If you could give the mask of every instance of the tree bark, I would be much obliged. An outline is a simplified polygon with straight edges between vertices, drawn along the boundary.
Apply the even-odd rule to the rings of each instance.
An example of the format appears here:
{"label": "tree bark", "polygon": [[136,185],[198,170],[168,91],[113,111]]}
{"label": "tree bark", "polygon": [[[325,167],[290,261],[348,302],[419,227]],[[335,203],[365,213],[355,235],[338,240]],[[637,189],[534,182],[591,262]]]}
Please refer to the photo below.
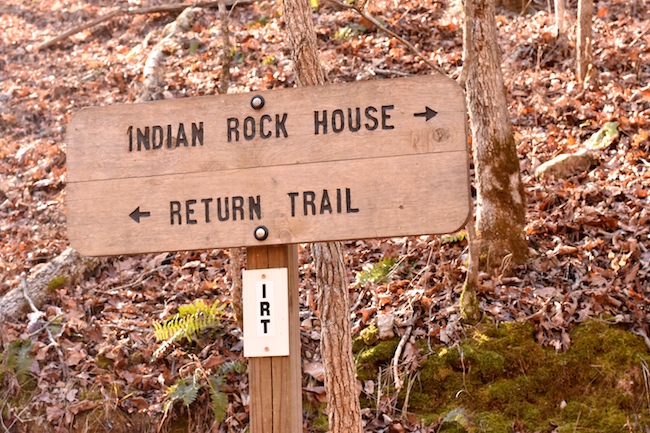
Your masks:
{"label": "tree bark", "polygon": [[333,433],[359,433],[363,432],[357,389],[357,382],[351,342],[351,328],[349,318],[350,305],[341,242],[330,242],[313,244],[313,252],[316,263],[316,272],[319,289],[319,310],[321,314],[321,353],[324,361],[325,379],[325,387],[327,392],[329,411],[328,415],[329,431]]}
{"label": "tree bark", "polygon": [[[337,242],[315,243],[312,250],[316,264],[317,284],[319,288],[319,305],[322,334],[321,345],[325,375],[325,387],[327,392],[329,431],[333,433],[359,433],[363,431],[356,383],[357,383],[352,352],[351,327],[349,316],[350,307],[347,280],[341,243]],[[292,54],[297,83],[301,86],[320,85],[325,84],[326,80],[319,59],[315,32],[311,16],[312,10],[308,0],[283,0],[284,17]]]}
{"label": "tree bark", "polygon": [[466,94],[473,137],[473,154],[476,177],[477,201],[477,218],[476,225],[481,261],[483,268],[507,270],[511,265],[524,263],[527,253],[527,246],[523,231],[525,223],[525,198],[516,146],[507,108],[497,35],[494,0],[473,0],[466,3],[466,17],[471,17],[465,21],[467,36],[469,65],[463,65],[467,70]]}
{"label": "tree bark", "polygon": [[285,22],[294,65],[296,80],[299,86],[303,86],[324,85],[326,81],[320,62],[316,40],[316,36],[311,15],[311,7],[308,1],[302,0],[283,0],[283,7],[284,11],[283,15]]}
{"label": "tree bark", "polygon": [[465,281],[462,290],[460,298],[460,311],[462,320],[466,323],[471,324],[477,324],[480,320],[481,316],[481,312],[477,294],[479,257],[478,256],[478,248],[474,224],[473,215],[466,225],[469,246],[468,269]]}
{"label": "tree bark", "polygon": [[566,37],[566,7],[565,0],[554,0],[555,14],[557,33],[558,40],[564,41]]}
{"label": "tree bark", "polygon": [[592,20],[593,10],[593,0],[579,0],[578,7],[578,24],[577,31],[576,52],[577,56],[576,61],[576,70],[578,80],[582,82],[586,79],[591,61]]}

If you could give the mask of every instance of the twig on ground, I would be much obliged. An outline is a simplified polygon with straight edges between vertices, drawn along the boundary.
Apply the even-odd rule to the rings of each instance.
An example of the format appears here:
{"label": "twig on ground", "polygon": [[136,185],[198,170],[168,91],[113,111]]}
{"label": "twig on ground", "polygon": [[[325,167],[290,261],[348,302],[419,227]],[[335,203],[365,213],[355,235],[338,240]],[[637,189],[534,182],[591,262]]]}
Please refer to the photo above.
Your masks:
{"label": "twig on ground", "polygon": [[[67,367],[63,353],[59,345],[54,338],[49,328],[48,329],[46,325],[44,328],[46,331],[49,338],[50,343],[47,347],[54,347],[59,355],[60,360],[64,377],[65,379],[68,375]],[[29,296],[27,286],[26,278],[25,278],[24,274],[20,276],[23,295],[33,313],[37,314],[41,317],[45,316],[45,314],[37,308]]]}
{"label": "twig on ground", "polygon": [[[9,427],[7,427],[4,423],[4,416],[0,416],[0,422],[2,426],[5,433],[11,433],[10,431],[10,427],[14,425],[13,424]],[[7,403],[3,400],[1,405],[0,406],[0,413],[4,413],[4,408],[5,404],[8,405],[8,403]],[[7,416],[8,418],[11,414],[11,408],[10,405],[7,411]]]}
{"label": "twig on ground", "polygon": [[359,291],[359,294],[354,304],[351,308],[350,311],[354,311],[353,312],[357,310],[364,298],[366,294],[366,290],[367,289],[363,288]]}
{"label": "twig on ground", "polygon": [[369,68],[369,72],[374,75],[384,75],[388,76],[393,75],[408,77],[413,76],[413,74],[394,70],[383,70],[379,69]]}
{"label": "twig on ground", "polygon": [[410,376],[407,387],[406,393],[402,407],[402,417],[404,417],[408,412],[408,407],[410,396],[411,391],[414,384],[418,378],[419,374],[419,371],[418,373],[411,375]]}
{"label": "twig on ground", "polygon": [[130,283],[116,287],[115,287],[110,290],[97,290],[98,292],[112,295],[117,294],[118,291],[131,288],[140,284],[147,278],[152,275],[170,266],[171,265],[162,265],[155,268],[145,272],[140,275],[138,279]]}
{"label": "twig on ground", "polygon": [[402,389],[403,385],[403,381],[400,376],[398,369],[401,355],[406,343],[410,337],[412,330],[412,325],[409,325],[402,336],[399,343],[397,347],[392,361],[392,365],[394,380],[395,387],[398,392]]}
{"label": "twig on ground", "polygon": [[47,41],[37,45],[36,49],[39,50],[49,47],[65,39],[86,29],[93,27],[111,19],[119,15],[126,13],[122,8],[117,8],[104,15],[98,17],[88,22],[75,27],[66,31]]}
{"label": "twig on ground", "polygon": [[445,71],[431,61],[419,50],[409,42],[385,26],[372,16],[365,12],[357,6],[353,4],[346,4],[338,0],[328,0],[331,2],[343,8],[354,10],[364,18],[383,31],[398,40],[405,45],[419,57],[423,61],[437,72],[443,75],[447,75]]}
{"label": "twig on ground", "polygon": [[30,337],[30,338],[38,334],[44,330],[49,326],[58,320],[62,317],[61,315],[57,315],[51,319],[46,322],[43,326],[27,335]]}
{"label": "twig on ground", "polygon": [[648,27],[632,41],[628,46],[628,47],[632,47],[634,45],[650,31],[650,24]]}
{"label": "twig on ground", "polygon": [[26,300],[32,312],[37,313],[44,315],[44,313],[42,312],[37,308],[32,300],[28,294],[27,287],[26,279],[24,275],[24,274],[20,276],[21,284],[24,299]]}
{"label": "twig on ground", "polygon": [[151,332],[151,329],[143,327],[130,327],[114,324],[109,324],[111,323],[107,324],[100,324],[100,327],[105,327],[113,329],[116,329],[128,332],[141,332],[139,333]]}

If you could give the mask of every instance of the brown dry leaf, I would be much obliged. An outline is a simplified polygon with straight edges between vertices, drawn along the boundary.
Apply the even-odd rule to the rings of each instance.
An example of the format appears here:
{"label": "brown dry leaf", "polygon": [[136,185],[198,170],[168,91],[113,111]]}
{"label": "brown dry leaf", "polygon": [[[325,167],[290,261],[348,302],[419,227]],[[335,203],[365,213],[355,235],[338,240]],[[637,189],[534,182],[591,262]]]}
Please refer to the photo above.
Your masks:
{"label": "brown dry leaf", "polygon": [[132,397],[127,401],[129,401],[131,405],[137,409],[139,411],[145,410],[146,409],[150,406],[149,404],[144,398],[140,397]]}
{"label": "brown dry leaf", "polygon": [[67,366],[69,367],[78,365],[82,360],[86,358],[87,354],[86,350],[83,347],[83,343],[79,343],[74,346],[70,348],[68,348],[67,352],[67,356],[65,360]]}
{"label": "brown dry leaf", "polygon": [[362,319],[364,323],[369,321],[373,314],[375,314],[378,308],[372,307],[368,308],[361,309]]}
{"label": "brown dry leaf", "polygon": [[47,407],[46,410],[46,417],[48,422],[53,423],[57,422],[64,416],[65,412],[63,408],[62,404],[57,403]]}
{"label": "brown dry leaf", "polygon": [[305,387],[304,386],[303,391],[310,393],[312,393],[320,403],[326,403],[327,401],[327,396],[326,391],[324,386],[315,386],[313,387]]}
{"label": "brown dry leaf", "polygon": [[213,354],[203,361],[202,360],[202,365],[204,369],[213,369],[217,367],[218,367],[226,362],[226,357],[220,354],[214,353]]}
{"label": "brown dry leaf", "polygon": [[636,134],[631,144],[632,147],[635,148],[639,147],[642,143],[648,140],[648,130],[644,129],[641,129],[638,134]]}
{"label": "brown dry leaf", "polygon": [[313,362],[309,363],[304,363],[304,372],[310,375],[315,379],[320,382],[324,382],[324,375],[325,375],[323,363],[321,362]]}
{"label": "brown dry leaf", "polygon": [[548,251],[546,254],[549,258],[557,256],[569,255],[577,253],[579,250],[577,247],[559,244],[552,251]]}
{"label": "brown dry leaf", "polygon": [[649,85],[645,87],[641,89],[640,88],[640,93],[645,101],[650,101],[650,85]]}
{"label": "brown dry leaf", "polygon": [[86,400],[70,405],[66,410],[65,417],[65,424],[71,425],[76,415],[84,411],[91,410],[101,406],[102,404],[101,402]]}
{"label": "brown dry leaf", "polygon": [[626,284],[630,284],[636,280],[638,273],[640,269],[640,262],[636,262],[630,269],[625,277],[624,281]]}

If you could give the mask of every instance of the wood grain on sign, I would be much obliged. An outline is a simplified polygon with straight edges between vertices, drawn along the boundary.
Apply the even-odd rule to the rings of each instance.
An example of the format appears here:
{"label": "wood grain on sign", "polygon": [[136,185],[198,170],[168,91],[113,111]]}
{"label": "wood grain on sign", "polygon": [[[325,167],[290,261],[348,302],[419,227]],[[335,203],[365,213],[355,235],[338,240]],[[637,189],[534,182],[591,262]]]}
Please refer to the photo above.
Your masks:
{"label": "wood grain on sign", "polygon": [[[453,232],[463,226],[469,214],[469,189],[464,94],[453,80],[438,76],[420,77],[185,99],[88,109],[75,114],[68,128],[68,220],[70,241],[75,248],[85,255],[106,255],[186,249],[263,245]],[[253,234],[259,225],[268,228],[268,237],[261,242]],[[251,100],[261,96],[264,106],[255,110]]]}

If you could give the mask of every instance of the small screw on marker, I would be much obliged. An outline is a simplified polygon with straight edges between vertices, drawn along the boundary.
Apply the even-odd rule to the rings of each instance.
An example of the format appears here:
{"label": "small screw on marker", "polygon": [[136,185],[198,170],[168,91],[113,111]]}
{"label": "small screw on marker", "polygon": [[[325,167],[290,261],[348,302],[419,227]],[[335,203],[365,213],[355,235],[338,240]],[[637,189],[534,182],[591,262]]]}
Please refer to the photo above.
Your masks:
{"label": "small screw on marker", "polygon": [[268,351],[269,353],[270,349],[269,347],[265,347],[264,349],[267,353]]}
{"label": "small screw on marker", "polygon": [[263,241],[267,238],[269,233],[267,228],[264,226],[259,226],[255,229],[254,233],[254,237],[259,241]]}
{"label": "small screw on marker", "polygon": [[254,109],[258,110],[264,107],[265,101],[263,97],[258,95],[259,96],[254,96],[251,101],[251,105]]}

